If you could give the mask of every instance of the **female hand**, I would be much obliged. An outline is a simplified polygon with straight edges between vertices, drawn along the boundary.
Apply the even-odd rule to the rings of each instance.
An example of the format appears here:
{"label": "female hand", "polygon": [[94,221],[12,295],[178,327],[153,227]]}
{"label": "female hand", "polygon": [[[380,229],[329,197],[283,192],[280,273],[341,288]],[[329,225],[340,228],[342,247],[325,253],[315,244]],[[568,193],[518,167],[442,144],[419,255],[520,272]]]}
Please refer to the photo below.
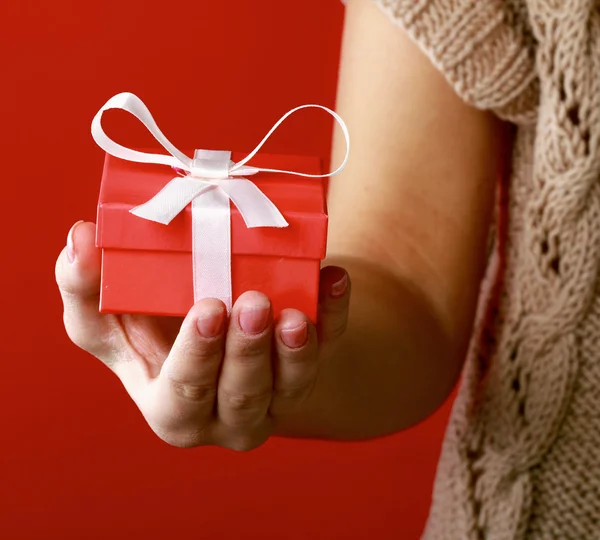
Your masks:
{"label": "female hand", "polygon": [[324,361],[323,350],[332,346],[345,330],[349,300],[349,280],[345,271],[334,266],[322,270],[319,325],[316,329],[304,314],[295,310],[285,310],[275,326],[269,299],[258,292],[247,292],[238,299],[229,318],[221,301],[209,299],[198,302],[184,319],[138,315],[107,315],[99,313],[101,252],[94,245],[95,224],[79,222],[69,232],[67,245],[58,258],[56,266],[56,278],[64,304],[64,322],[67,333],[75,344],[100,359],[117,375],[155,433],[169,444],[180,447],[215,445],[241,451],[254,449],[266,441],[282,418],[300,412],[310,398]]}

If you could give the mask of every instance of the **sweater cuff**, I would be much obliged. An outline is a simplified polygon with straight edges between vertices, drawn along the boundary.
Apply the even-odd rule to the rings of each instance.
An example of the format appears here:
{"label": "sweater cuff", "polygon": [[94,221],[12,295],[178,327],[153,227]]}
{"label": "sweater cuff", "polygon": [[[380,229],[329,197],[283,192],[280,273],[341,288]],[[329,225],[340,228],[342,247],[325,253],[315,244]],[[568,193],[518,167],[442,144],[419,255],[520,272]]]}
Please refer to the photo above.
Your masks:
{"label": "sweater cuff", "polygon": [[475,107],[495,112],[498,116],[518,124],[530,124],[536,120],[539,97],[539,83],[536,72],[534,42],[527,26],[526,14],[518,13],[502,0],[375,0],[390,18],[403,27],[407,33],[420,47],[442,73],[463,100]]}

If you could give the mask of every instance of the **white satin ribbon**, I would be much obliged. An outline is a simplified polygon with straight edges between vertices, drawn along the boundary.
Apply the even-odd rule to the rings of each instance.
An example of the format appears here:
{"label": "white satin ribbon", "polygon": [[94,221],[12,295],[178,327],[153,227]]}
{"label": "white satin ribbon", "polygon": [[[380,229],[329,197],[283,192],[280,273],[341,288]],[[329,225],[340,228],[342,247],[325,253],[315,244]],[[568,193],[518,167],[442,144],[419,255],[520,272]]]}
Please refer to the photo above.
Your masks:
{"label": "white satin ribbon", "polygon": [[[304,105],[291,110],[280,119],[251,153],[238,163],[231,162],[231,152],[223,151],[197,150],[193,159],[179,151],[162,133],[145,104],[132,93],[121,93],[111,98],[93,118],[91,130],[95,142],[105,151],[115,157],[134,162],[165,165],[185,171],[186,175],[173,178],[163,189],[147,202],[130,210],[135,216],[167,225],[191,202],[192,214],[194,301],[206,298],[216,298],[222,300],[230,312],[232,305],[231,259],[230,201],[237,207],[247,227],[287,227],[288,223],[272,201],[265,196],[256,185],[245,177],[261,172],[285,174],[311,178],[324,178],[336,175],[344,169],[349,159],[350,139],[347,126],[339,115],[326,107],[318,105]],[[306,108],[319,108],[332,115],[341,128],[346,142],[346,155],[340,167],[331,173],[318,175],[293,171],[252,167],[247,165],[281,124],[294,113]],[[135,116],[149,131],[170,155],[145,153],[133,150],[118,144],[108,137],[103,130],[101,123],[103,113],[111,109],[121,109]]]}

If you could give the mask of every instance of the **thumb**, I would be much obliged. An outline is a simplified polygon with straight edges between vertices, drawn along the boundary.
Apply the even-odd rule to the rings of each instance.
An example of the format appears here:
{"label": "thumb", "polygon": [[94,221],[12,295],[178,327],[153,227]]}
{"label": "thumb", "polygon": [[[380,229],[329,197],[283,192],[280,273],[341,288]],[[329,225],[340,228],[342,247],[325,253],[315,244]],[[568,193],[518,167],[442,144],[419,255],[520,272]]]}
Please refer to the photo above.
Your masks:
{"label": "thumb", "polygon": [[77,346],[99,357],[105,357],[110,350],[108,338],[111,334],[111,328],[108,319],[99,313],[100,278],[101,270],[101,252],[95,245],[95,224],[81,221],[73,225],[68,235],[66,245],[56,261],[55,272],[56,281],[62,298],[64,309],[64,324],[68,335]]}

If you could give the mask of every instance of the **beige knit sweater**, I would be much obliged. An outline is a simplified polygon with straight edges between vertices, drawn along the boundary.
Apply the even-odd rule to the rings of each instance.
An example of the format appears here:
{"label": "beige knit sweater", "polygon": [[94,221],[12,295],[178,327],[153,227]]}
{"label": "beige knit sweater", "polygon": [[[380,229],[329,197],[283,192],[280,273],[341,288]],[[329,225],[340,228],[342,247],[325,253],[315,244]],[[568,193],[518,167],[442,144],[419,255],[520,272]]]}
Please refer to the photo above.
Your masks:
{"label": "beige knit sweater", "polygon": [[476,107],[493,111],[516,126],[511,176],[503,193],[494,255],[482,294],[478,327],[447,433],[437,477],[431,514],[424,537],[429,540],[512,540],[523,539],[600,540],[600,14],[599,0],[376,0],[395,22],[403,26],[444,74],[462,98]]}

